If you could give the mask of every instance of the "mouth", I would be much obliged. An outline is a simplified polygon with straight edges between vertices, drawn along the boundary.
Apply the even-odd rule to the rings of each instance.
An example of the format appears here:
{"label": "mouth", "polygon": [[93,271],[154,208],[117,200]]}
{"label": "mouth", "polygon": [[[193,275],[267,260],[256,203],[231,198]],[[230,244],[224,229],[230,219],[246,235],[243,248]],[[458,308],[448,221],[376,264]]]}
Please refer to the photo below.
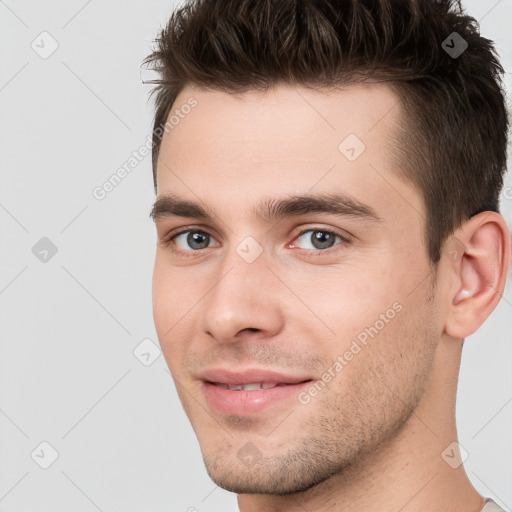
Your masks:
{"label": "mouth", "polygon": [[[242,384],[234,385],[230,385],[225,383],[213,382],[206,382],[219,387],[225,389],[232,391],[252,391],[270,389],[281,386],[293,386],[297,384],[297,383],[275,383],[271,382],[255,383]],[[307,382],[311,382],[313,379],[307,379],[299,383],[300,384]]]}
{"label": "mouth", "polygon": [[219,413],[226,415],[252,415],[272,406],[292,407],[298,404],[296,398],[299,393],[312,383],[315,379],[309,376],[301,375],[289,375],[279,372],[257,369],[251,369],[238,372],[222,369],[212,369],[202,373],[200,377],[202,384],[202,389],[209,407]]}

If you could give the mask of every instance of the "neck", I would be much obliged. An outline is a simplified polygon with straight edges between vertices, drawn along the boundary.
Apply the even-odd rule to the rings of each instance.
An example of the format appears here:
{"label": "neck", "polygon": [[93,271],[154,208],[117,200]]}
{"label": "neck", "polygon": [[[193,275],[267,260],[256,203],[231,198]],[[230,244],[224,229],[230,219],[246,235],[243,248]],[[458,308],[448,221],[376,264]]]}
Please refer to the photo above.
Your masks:
{"label": "neck", "polygon": [[265,495],[238,495],[239,512],[255,512],[263,510],[270,512],[333,512],[420,512],[446,510],[453,512],[480,512],[485,502],[471,484],[462,464],[455,468],[460,456],[457,445],[453,445],[454,449],[447,449],[457,438],[455,415],[455,402],[462,341],[443,338],[438,348],[429,384],[417,408],[399,432],[376,449],[362,456],[357,462],[318,485],[304,492],[285,496]]}

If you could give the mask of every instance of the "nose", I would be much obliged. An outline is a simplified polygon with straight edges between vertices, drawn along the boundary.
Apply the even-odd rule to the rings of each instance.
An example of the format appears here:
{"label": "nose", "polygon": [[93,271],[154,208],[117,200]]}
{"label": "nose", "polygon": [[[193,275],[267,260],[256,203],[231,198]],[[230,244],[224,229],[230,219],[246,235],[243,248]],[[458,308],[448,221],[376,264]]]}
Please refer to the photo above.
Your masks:
{"label": "nose", "polygon": [[267,266],[264,253],[255,261],[249,264],[234,251],[231,255],[225,259],[215,279],[215,283],[210,291],[202,301],[203,309],[201,319],[203,331],[218,342],[225,343],[235,342],[248,336],[249,332],[257,332],[260,339],[275,336],[284,328],[284,312],[283,303],[279,294],[278,280]]}

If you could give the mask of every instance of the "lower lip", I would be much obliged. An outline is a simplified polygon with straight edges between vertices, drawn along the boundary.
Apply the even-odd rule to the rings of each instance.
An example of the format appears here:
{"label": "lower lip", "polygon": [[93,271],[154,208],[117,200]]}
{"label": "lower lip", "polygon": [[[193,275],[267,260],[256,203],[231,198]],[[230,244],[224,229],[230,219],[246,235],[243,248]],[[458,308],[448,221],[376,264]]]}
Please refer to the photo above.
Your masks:
{"label": "lower lip", "polygon": [[267,389],[253,390],[249,391],[243,390],[237,390],[233,391],[207,382],[203,382],[203,387],[206,398],[210,406],[217,411],[223,414],[230,415],[243,415],[260,412],[271,405],[286,399],[295,398],[304,389],[312,385],[312,381],[302,383],[279,386]]}

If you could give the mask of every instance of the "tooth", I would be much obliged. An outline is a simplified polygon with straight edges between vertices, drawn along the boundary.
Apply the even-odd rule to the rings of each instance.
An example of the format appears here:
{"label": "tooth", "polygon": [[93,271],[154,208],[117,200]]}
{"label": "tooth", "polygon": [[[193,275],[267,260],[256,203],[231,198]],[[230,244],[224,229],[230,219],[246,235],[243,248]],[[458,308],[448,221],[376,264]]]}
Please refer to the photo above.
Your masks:
{"label": "tooth", "polygon": [[250,391],[254,390],[267,389],[273,388],[279,385],[274,383],[252,383],[241,385],[236,385],[230,386],[226,384],[221,383],[217,383],[218,386],[224,389],[228,389],[233,391],[237,390],[245,390]]}
{"label": "tooth", "polygon": [[242,386],[243,389],[246,390],[257,390],[261,389],[261,384],[259,383],[250,383],[252,384],[247,384]]}

